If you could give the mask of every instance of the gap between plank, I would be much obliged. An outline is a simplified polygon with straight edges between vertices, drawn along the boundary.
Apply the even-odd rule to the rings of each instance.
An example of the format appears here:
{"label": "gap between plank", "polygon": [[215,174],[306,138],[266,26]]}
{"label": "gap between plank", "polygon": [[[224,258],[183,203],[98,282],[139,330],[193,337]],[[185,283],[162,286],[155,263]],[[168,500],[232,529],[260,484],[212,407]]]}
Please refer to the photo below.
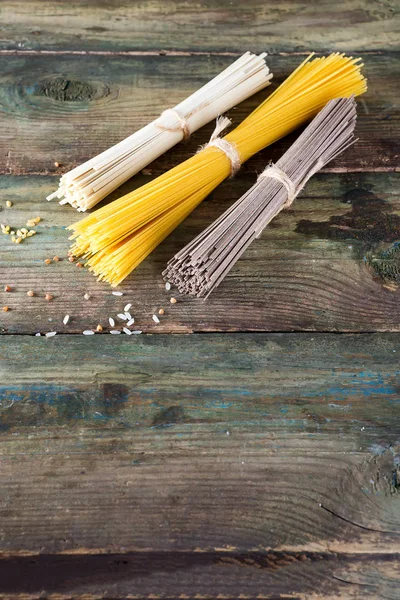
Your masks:
{"label": "gap between plank", "polygon": [[[164,336],[213,335],[225,335],[230,336],[247,334],[248,335],[315,335],[341,335],[346,336],[386,334],[395,334],[400,333],[400,330],[393,329],[389,330],[368,330],[356,331],[348,330],[344,331],[322,330],[256,330],[239,330],[231,331],[211,330],[207,331],[194,329],[186,332],[172,331],[155,332],[155,331],[144,332],[139,336]],[[35,333],[22,332],[1,332],[0,338],[4,336],[17,337],[35,337]],[[58,332],[56,337],[63,336],[83,336],[82,331],[77,332]],[[94,337],[106,336],[109,334],[107,333],[97,333]],[[45,334],[41,334],[41,338],[46,338]]]}
{"label": "gap between plank", "polygon": [[[117,51],[111,50],[75,50],[71,49],[65,50],[44,50],[4,49],[0,51],[0,55],[39,56],[48,55],[53,56],[72,55],[111,56],[167,56],[171,57],[190,56],[218,56],[237,57],[241,56],[244,52],[228,51],[185,51],[170,49],[172,50],[148,50],[144,51],[136,50]],[[281,51],[279,52],[268,52],[268,56],[308,56],[311,51],[293,51],[285,52]],[[375,55],[396,54],[396,52],[383,50],[363,50],[361,51],[355,51],[351,54],[364,55],[370,54]],[[313,53],[317,56],[328,54],[329,50],[325,51],[316,51]]]}

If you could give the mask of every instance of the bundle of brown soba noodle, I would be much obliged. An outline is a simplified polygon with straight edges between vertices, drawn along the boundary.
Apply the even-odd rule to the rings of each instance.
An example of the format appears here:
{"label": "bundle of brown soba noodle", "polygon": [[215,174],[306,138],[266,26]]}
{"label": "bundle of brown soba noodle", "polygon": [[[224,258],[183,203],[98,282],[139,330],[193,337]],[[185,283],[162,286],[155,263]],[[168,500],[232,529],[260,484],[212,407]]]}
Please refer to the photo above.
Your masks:
{"label": "bundle of brown soba noodle", "polygon": [[170,260],[163,274],[165,280],[177,286],[180,293],[201,297],[208,297],[211,293],[223,280],[253,240],[260,236],[267,224],[283,209],[289,207],[311,177],[355,141],[353,133],[356,122],[356,102],[352,97],[335,99],[328,102],[289,149],[276,164],[270,165],[261,173],[256,182],[241,198],[220,217]]}

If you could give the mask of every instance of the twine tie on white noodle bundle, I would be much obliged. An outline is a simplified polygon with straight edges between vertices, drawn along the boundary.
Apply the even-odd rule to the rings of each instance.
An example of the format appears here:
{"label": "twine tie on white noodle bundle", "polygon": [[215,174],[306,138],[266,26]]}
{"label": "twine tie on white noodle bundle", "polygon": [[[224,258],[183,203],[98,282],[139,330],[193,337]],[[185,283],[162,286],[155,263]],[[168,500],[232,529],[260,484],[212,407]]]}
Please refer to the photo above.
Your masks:
{"label": "twine tie on white noodle bundle", "polygon": [[[171,131],[173,132],[182,131],[183,135],[183,140],[187,140],[190,136],[191,133],[189,127],[188,122],[186,118],[181,116],[176,110],[172,109],[167,109],[162,112],[159,118],[155,121],[155,125],[160,129],[164,131]],[[178,122],[177,126],[166,125],[165,120],[170,116],[174,117]]]}
{"label": "twine tie on white noodle bundle", "polygon": [[224,130],[231,124],[231,120],[226,117],[218,117],[216,121],[216,126],[210,138],[210,141],[206,144],[201,146],[198,151],[199,152],[213,146],[219,149],[226,155],[230,162],[231,166],[231,173],[230,177],[233,177],[240,168],[242,163],[241,162],[240,156],[234,144],[231,143],[226,140],[219,137],[223,130]]}

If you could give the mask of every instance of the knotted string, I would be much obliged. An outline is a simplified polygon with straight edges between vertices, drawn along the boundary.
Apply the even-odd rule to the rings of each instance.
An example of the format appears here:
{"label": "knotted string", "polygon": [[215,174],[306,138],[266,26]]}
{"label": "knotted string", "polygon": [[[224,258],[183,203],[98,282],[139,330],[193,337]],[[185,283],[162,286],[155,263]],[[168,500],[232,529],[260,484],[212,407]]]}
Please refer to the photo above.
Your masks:
{"label": "knotted string", "polygon": [[258,179],[266,177],[272,178],[280,182],[285,188],[287,192],[287,199],[280,209],[286,208],[290,207],[294,200],[304,187],[310,178],[324,166],[322,159],[319,159],[314,166],[305,176],[301,182],[296,186],[286,173],[276,165],[272,163],[259,175]]}
{"label": "knotted string", "polygon": [[[290,207],[294,200],[304,187],[310,178],[324,166],[324,161],[320,158],[315,164],[313,168],[308,172],[300,183],[296,186],[286,173],[276,165],[272,163],[259,175],[258,180],[268,177],[279,181],[285,188],[287,192],[287,200],[278,208],[276,213],[271,218],[275,217],[284,209]],[[257,240],[261,236],[263,229],[262,229],[257,232],[256,236]]]}
{"label": "knotted string", "polygon": [[219,137],[223,130],[227,128],[231,124],[231,120],[226,117],[218,117],[216,121],[216,126],[212,134],[208,143],[200,147],[198,151],[199,152],[213,146],[219,149],[226,155],[230,162],[231,166],[231,176],[232,178],[241,166],[241,159],[235,145]]}
{"label": "knotted string", "polygon": [[[187,140],[190,136],[190,131],[187,119],[181,116],[176,110],[172,109],[166,109],[155,122],[156,126],[160,129],[173,132],[182,131],[183,135],[183,140]],[[175,126],[166,125],[164,121],[168,116],[173,116],[179,123]]]}

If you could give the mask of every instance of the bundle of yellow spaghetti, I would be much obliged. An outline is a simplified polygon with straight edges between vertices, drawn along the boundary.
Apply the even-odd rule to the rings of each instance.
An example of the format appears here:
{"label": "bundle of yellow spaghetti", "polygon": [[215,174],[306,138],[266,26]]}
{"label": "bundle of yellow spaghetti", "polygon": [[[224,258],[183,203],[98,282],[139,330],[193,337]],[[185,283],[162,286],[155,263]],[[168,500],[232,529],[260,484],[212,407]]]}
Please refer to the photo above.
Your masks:
{"label": "bundle of yellow spaghetti", "polygon": [[[146,185],[113,202],[82,220],[70,226],[74,233],[71,237],[75,242],[71,250],[72,255],[86,258],[89,269],[100,279],[116,286],[220,183],[232,173],[232,160],[224,150],[214,145],[209,145],[189,159]],[[336,53],[311,60],[312,54],[254,111],[234,130],[221,140],[237,153],[242,163],[254,154],[313,118],[328,101],[334,98],[356,96],[366,91],[366,81],[361,72],[362,63],[358,60]]]}

